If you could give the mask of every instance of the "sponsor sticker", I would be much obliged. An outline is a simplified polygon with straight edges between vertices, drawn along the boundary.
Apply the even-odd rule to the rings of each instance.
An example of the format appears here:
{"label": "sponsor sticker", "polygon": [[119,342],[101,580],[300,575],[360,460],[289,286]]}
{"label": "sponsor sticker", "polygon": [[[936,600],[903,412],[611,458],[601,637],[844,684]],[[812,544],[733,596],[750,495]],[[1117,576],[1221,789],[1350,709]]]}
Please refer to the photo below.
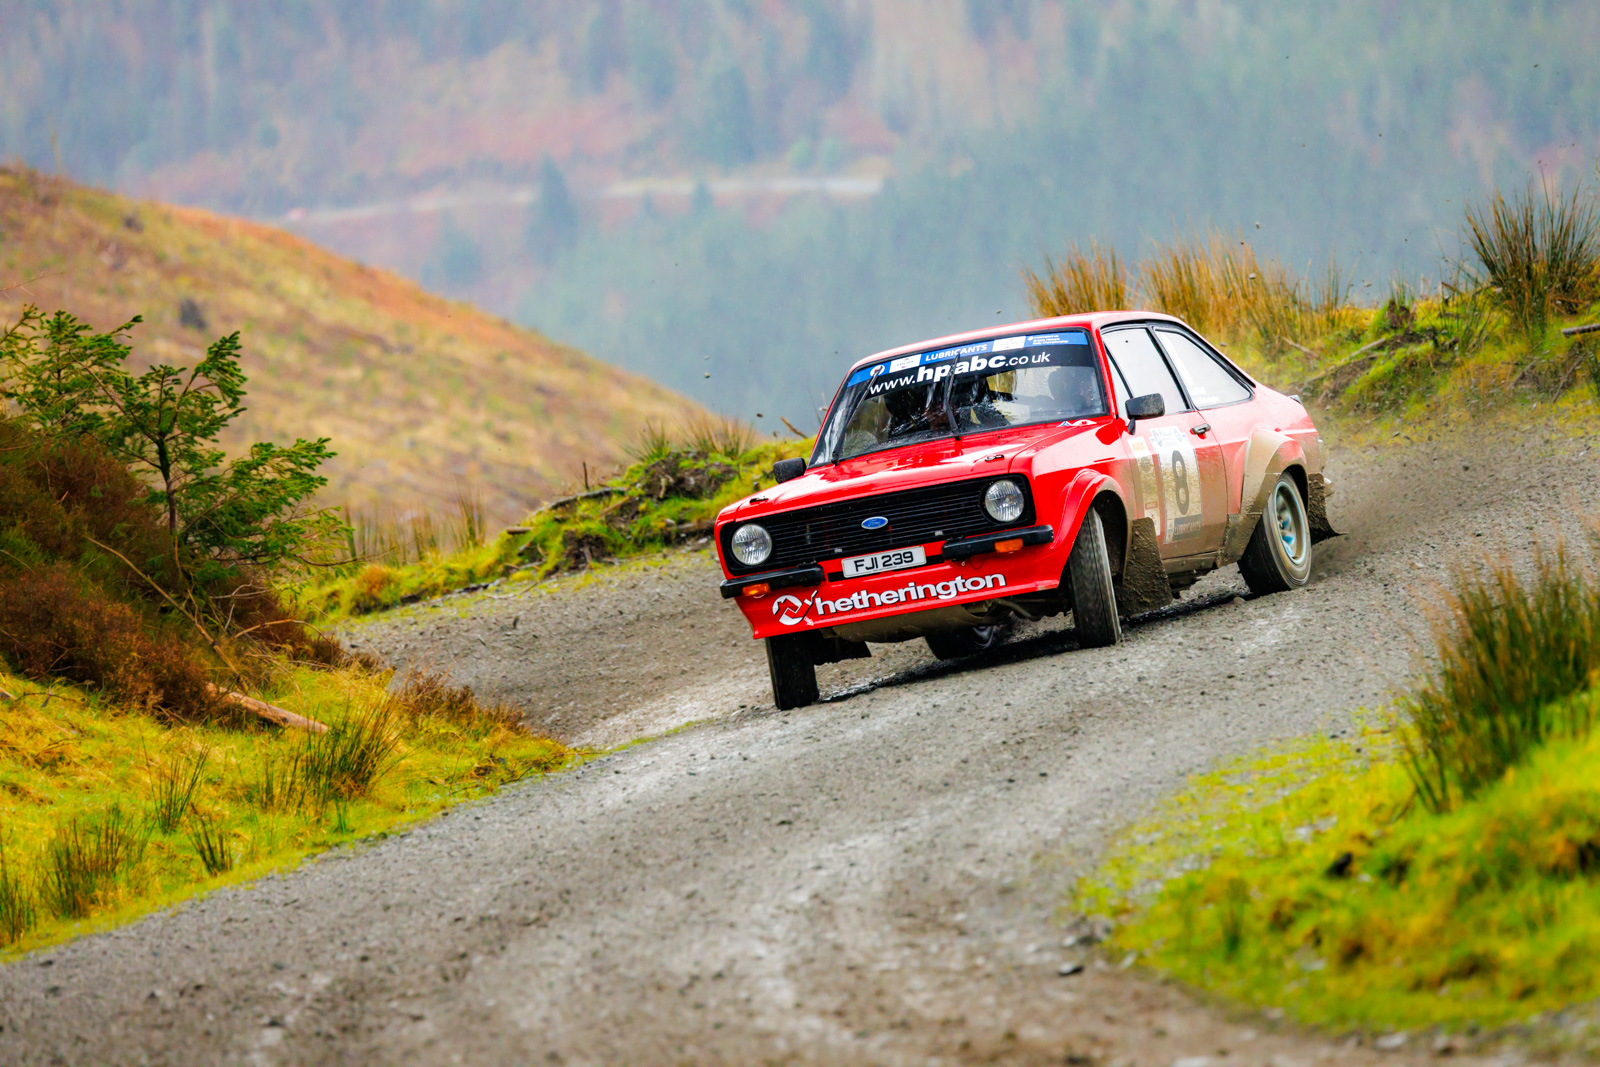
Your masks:
{"label": "sponsor sticker", "polygon": [[1202,514],[1199,472],[1196,452],[1188,434],[1182,430],[1170,427],[1155,427],[1150,430],[1150,443],[1160,462],[1163,509],[1165,517],[1165,541],[1170,542],[1198,536],[1201,532]]}
{"label": "sponsor sticker", "polygon": [[1027,347],[1035,347],[1066,344],[1073,345],[1085,345],[1089,344],[1087,333],[1081,330],[1071,330],[1056,333],[1036,335],[1028,335],[1026,342]]}
{"label": "sponsor sticker", "polygon": [[813,614],[816,620],[879,608],[928,601],[948,601],[967,594],[1004,587],[1007,581],[1001,573],[982,576],[960,577],[938,582],[908,582],[905,586],[873,592],[858,590],[849,596],[825,599],[819,590],[803,601],[792,594],[782,595],[773,602],[772,613],[783,626],[797,626]]}
{"label": "sponsor sticker", "polygon": [[1159,485],[1156,467],[1147,442],[1141,436],[1129,439],[1129,446],[1137,465],[1137,477],[1136,482],[1138,499],[1141,515],[1153,518],[1158,535],[1163,530],[1159,512]]}
{"label": "sponsor sticker", "polygon": [[[1089,343],[1087,332],[1082,330],[1067,330],[1055,333],[1035,335],[1019,335],[907,355],[859,369],[848,378],[847,385],[853,386],[885,374],[893,374],[952,360],[972,360],[966,369],[955,367],[956,374],[991,367],[1000,367],[1003,363],[995,361],[980,361],[972,358],[993,353],[1053,345],[1085,345]],[[940,368],[936,371],[920,371],[915,381],[936,381],[951,374],[951,368]],[[898,384],[912,384],[909,380]]]}

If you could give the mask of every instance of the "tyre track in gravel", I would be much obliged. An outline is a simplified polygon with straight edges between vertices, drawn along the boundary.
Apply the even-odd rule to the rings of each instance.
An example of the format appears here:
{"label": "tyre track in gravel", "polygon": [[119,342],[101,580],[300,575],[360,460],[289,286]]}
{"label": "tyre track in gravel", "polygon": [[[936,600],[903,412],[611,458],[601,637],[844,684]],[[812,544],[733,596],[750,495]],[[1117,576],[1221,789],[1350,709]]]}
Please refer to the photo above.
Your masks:
{"label": "tyre track in gravel", "polygon": [[1322,546],[1316,580],[1300,593],[1248,600],[1233,568],[1201,582],[1177,609],[1132,624],[1122,648],[1078,651],[1061,625],[1033,626],[985,661],[939,665],[916,645],[821,671],[825,703],[786,714],[772,710],[761,657],[734,609],[716,599],[713,563],[696,555],[555,584],[514,599],[458,598],[359,626],[356,641],[372,652],[449,668],[458,679],[527,709],[532,722],[570,740],[599,746],[698,720],[701,724],[520,787],[411,831],[0,968],[0,1063],[101,1063],[1060,1063],[1070,1056],[1147,1065],[1206,1055],[1212,1063],[1421,1062],[1425,1050],[1382,1053],[1209,1008],[1175,987],[1111,966],[1062,979],[1061,894],[1110,834],[1196,772],[1268,740],[1342,726],[1407,674],[1418,596],[1484,547],[1524,551],[1531,536],[1575,535],[1598,468],[1588,443],[1531,438],[1479,455],[1445,444],[1335,454],[1333,520],[1347,535]]}

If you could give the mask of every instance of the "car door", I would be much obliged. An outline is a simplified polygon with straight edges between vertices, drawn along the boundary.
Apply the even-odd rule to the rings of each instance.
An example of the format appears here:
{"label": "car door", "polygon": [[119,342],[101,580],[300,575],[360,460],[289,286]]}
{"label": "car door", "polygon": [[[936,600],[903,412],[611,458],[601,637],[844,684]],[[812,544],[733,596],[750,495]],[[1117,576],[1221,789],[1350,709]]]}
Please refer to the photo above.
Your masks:
{"label": "car door", "polygon": [[1102,333],[1119,393],[1119,413],[1124,413],[1127,398],[1154,393],[1162,395],[1167,413],[1159,418],[1139,420],[1125,441],[1141,472],[1138,493],[1143,514],[1154,519],[1163,560],[1214,552],[1222,545],[1228,513],[1225,470],[1219,446],[1204,433],[1196,432],[1204,421],[1192,406],[1147,326],[1138,325],[1105,329]]}
{"label": "car door", "polygon": [[1208,427],[1204,436],[1220,445],[1227,481],[1228,511],[1236,514],[1240,509],[1245,453],[1257,420],[1255,407],[1247,402],[1253,399],[1253,392],[1247,381],[1196,335],[1175,325],[1158,324],[1153,327],[1154,335],[1177,374],[1186,393]]}

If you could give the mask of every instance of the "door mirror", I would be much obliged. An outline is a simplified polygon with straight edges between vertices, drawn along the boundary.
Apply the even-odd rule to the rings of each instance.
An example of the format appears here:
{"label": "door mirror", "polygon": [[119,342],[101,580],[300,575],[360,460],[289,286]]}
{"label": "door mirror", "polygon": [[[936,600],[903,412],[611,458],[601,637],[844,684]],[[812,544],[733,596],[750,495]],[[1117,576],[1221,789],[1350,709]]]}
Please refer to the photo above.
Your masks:
{"label": "door mirror", "polygon": [[772,468],[772,475],[777,482],[781,483],[798,477],[805,473],[807,467],[806,460],[802,458],[789,458],[776,461]]}
{"label": "door mirror", "polygon": [[1137,420],[1161,417],[1165,414],[1165,404],[1163,396],[1159,393],[1150,393],[1129,399],[1124,406],[1128,424],[1128,432],[1132,434]]}

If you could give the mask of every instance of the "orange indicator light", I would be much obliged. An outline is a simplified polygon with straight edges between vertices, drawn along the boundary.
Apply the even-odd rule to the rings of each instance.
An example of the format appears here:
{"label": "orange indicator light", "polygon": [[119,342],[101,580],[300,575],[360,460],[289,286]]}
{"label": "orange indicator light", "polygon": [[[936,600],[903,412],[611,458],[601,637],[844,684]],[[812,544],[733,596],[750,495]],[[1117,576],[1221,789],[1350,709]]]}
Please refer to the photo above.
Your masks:
{"label": "orange indicator light", "polygon": [[995,551],[1003,553],[1017,551],[1024,547],[1022,538],[1014,538],[996,542],[994,547]]}
{"label": "orange indicator light", "polygon": [[770,592],[771,588],[770,583],[757,583],[746,587],[741,591],[746,595],[759,596]]}

